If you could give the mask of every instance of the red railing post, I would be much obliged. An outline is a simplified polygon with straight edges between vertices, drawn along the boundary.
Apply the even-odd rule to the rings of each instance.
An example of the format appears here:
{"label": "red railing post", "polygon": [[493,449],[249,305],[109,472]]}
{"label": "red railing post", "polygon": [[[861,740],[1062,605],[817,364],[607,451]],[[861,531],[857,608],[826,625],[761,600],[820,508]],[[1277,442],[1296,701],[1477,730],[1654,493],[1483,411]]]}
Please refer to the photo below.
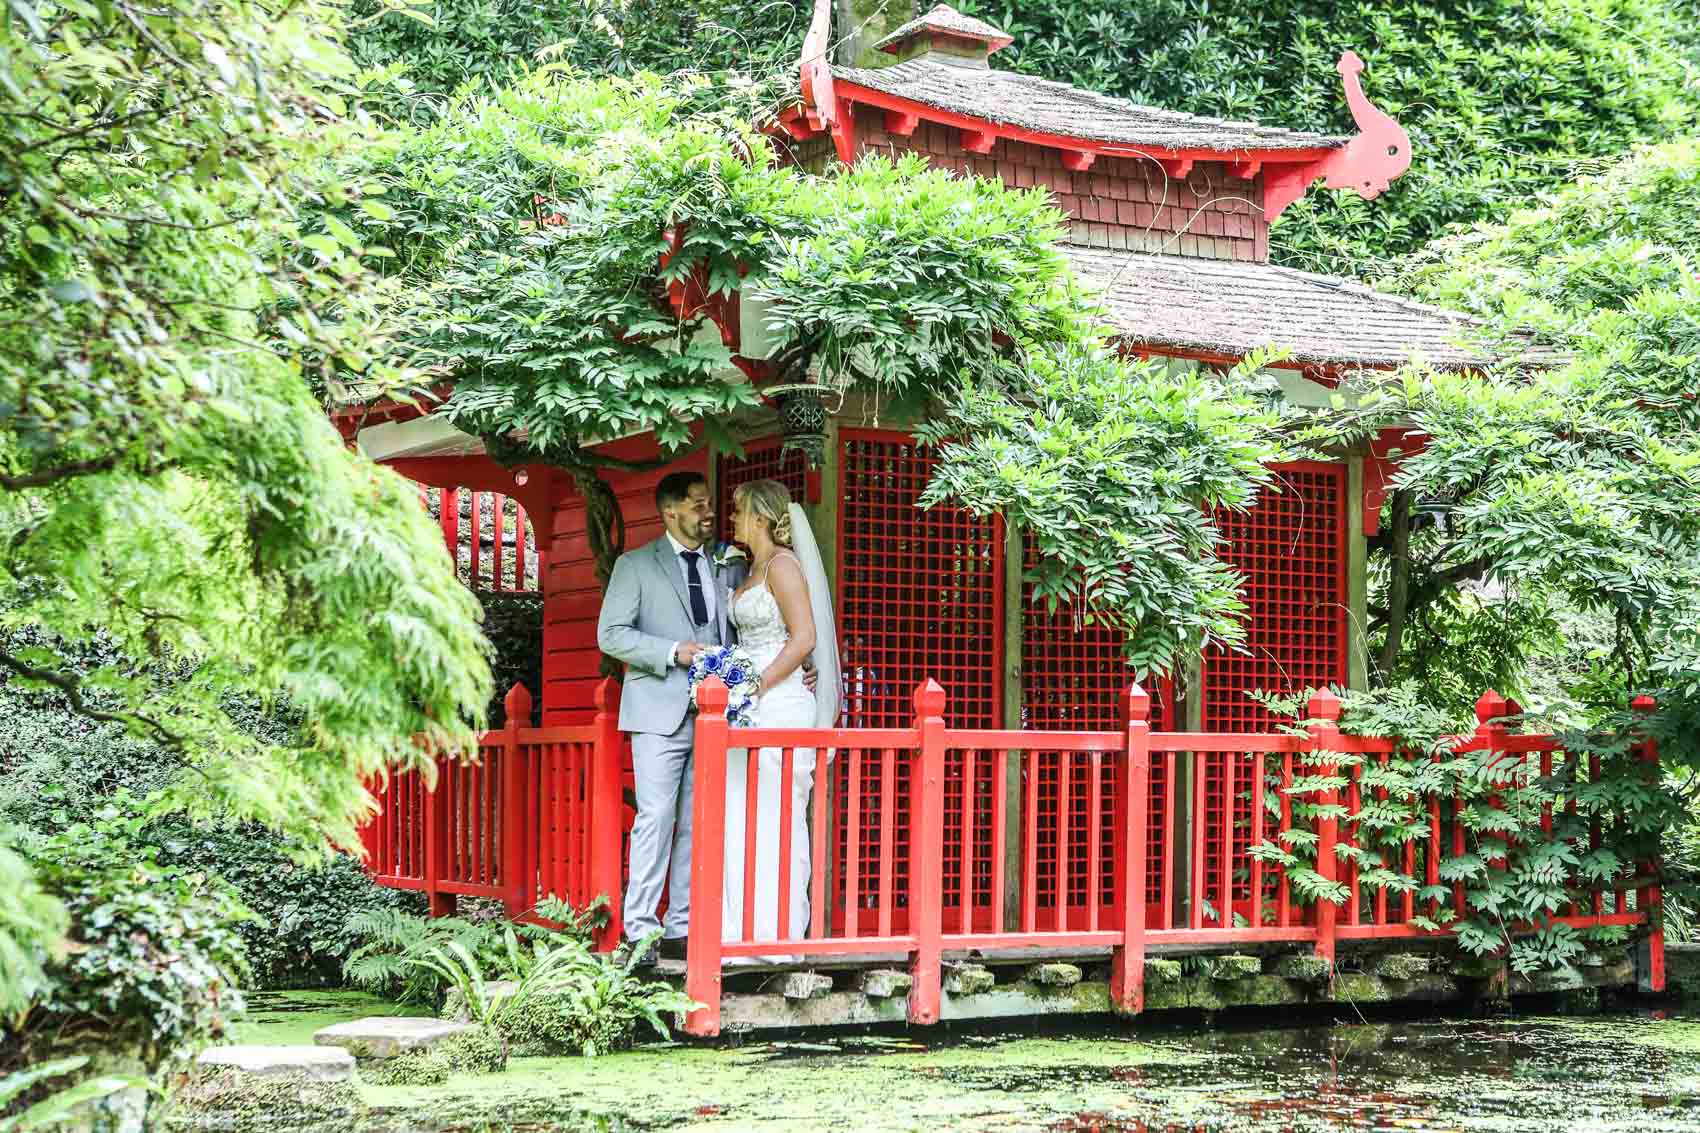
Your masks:
{"label": "red railing post", "polygon": [[912,823],[909,917],[916,944],[909,1001],[909,1021],[918,1024],[932,1024],[939,1020],[942,992],[942,937],[945,734],[944,713],[946,692],[930,677],[914,693],[917,729],[920,733],[921,745],[915,775],[914,812]]}
{"label": "red railing post", "polygon": [[1112,953],[1110,998],[1118,1013],[1135,1014],[1143,1010],[1146,900],[1145,889],[1150,746],[1149,725],[1150,698],[1136,682],[1126,692],[1126,745],[1117,769],[1118,803],[1122,803],[1127,818],[1117,829],[1116,857],[1121,874],[1122,903],[1121,942]]}
{"label": "red railing post", "polygon": [[612,950],[619,942],[623,929],[622,905],[623,885],[622,839],[624,823],[624,799],[622,783],[623,739],[618,726],[620,687],[615,678],[607,677],[599,684],[594,695],[596,736],[586,783],[589,804],[588,893],[575,896],[587,902],[599,895],[608,897],[608,922],[598,933],[596,947],[603,951]]}
{"label": "red railing post", "polygon": [[[1638,988],[1644,992],[1661,993],[1666,990],[1664,935],[1662,925],[1662,887],[1657,881],[1663,864],[1655,852],[1640,867],[1650,882],[1639,889],[1636,908],[1646,917],[1648,934],[1641,946],[1638,957]],[[1647,736],[1640,744],[1639,757],[1650,765],[1650,776],[1653,786],[1658,786],[1660,771],[1656,739]],[[1647,716],[1655,710],[1657,704],[1651,696],[1636,697],[1631,706],[1637,712]]]}
{"label": "red railing post", "polygon": [[[1315,752],[1337,752],[1339,733],[1337,722],[1343,709],[1339,697],[1327,688],[1311,695],[1307,711],[1312,722],[1309,729],[1308,750]],[[1318,820],[1316,870],[1325,881],[1337,881],[1339,873],[1336,852],[1338,820],[1334,811],[1339,805],[1339,789],[1331,786],[1324,793],[1320,803],[1324,812]],[[1332,965],[1335,957],[1335,928],[1338,909],[1331,901],[1324,899],[1317,902],[1315,954]],[[1319,775],[1334,775],[1338,768],[1330,758],[1314,770]]]}
{"label": "red railing post", "polygon": [[711,677],[698,687],[694,747],[694,784],[691,878],[691,914],[688,926],[686,995],[704,1005],[687,1016],[685,1028],[689,1034],[706,1037],[720,1034],[722,915],[728,737],[729,727],[725,714],[730,694],[720,679]]}
{"label": "red railing post", "polygon": [[425,889],[428,899],[429,914],[434,917],[455,915],[457,901],[454,894],[441,892],[440,887],[449,871],[451,826],[450,800],[451,784],[454,773],[452,760],[439,755],[434,757],[434,785],[424,794],[425,826]]}
{"label": "red railing post", "polygon": [[[1477,724],[1475,742],[1478,749],[1487,753],[1490,761],[1487,765],[1490,784],[1495,788],[1489,796],[1487,804],[1492,810],[1503,810],[1504,800],[1498,789],[1502,767],[1511,760],[1506,750],[1508,730],[1504,724],[1491,722],[1510,714],[1510,704],[1497,691],[1490,689],[1484,692],[1475,705]],[[1503,870],[1507,868],[1511,841],[1509,834],[1502,832],[1493,832],[1490,836],[1500,840],[1503,854],[1497,862],[1488,862],[1489,868]]]}
{"label": "red railing post", "polygon": [[506,915],[511,919],[518,918],[536,904],[536,875],[527,863],[534,860],[532,851],[533,831],[541,826],[528,820],[528,811],[536,806],[536,798],[528,798],[526,769],[520,739],[520,729],[531,724],[532,696],[522,683],[516,683],[504,699],[506,722],[501,741],[501,765],[497,770],[501,791],[499,812],[501,856],[501,877]]}

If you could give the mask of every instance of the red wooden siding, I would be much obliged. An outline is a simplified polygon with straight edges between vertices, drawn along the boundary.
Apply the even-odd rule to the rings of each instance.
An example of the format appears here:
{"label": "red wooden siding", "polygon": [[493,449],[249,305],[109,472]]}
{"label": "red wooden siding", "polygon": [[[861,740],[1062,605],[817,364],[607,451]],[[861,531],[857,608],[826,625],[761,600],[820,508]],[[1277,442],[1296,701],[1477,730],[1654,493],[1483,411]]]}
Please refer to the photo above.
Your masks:
{"label": "red wooden siding", "polygon": [[[582,498],[570,492],[556,506],[544,585],[543,726],[575,724],[588,721],[594,712],[594,693],[600,677],[601,654],[596,645],[596,626],[602,595],[585,529],[585,513]],[[635,550],[661,535],[663,530],[654,505],[654,487],[667,472],[688,469],[706,473],[707,455],[700,451],[659,470],[634,473],[604,472],[620,500],[626,524],[626,550]],[[628,460],[647,460],[658,455],[653,441],[646,437],[610,445],[605,451]]]}
{"label": "red wooden siding", "polygon": [[[923,155],[933,167],[1001,179],[1008,187],[1048,189],[1059,208],[1073,220],[1068,240],[1081,245],[1245,261],[1267,260],[1268,224],[1262,219],[1263,189],[1261,175],[1249,181],[1234,177],[1223,162],[1198,162],[1185,178],[1167,177],[1158,162],[1136,157],[1099,157],[1087,171],[1069,171],[1062,163],[1062,153],[1056,149],[1000,139],[986,155],[965,150],[960,129],[922,121],[908,137],[887,133],[883,113],[871,107],[858,107],[855,126],[859,150],[896,157],[911,151]],[[796,155],[801,164],[815,153],[811,150]]]}

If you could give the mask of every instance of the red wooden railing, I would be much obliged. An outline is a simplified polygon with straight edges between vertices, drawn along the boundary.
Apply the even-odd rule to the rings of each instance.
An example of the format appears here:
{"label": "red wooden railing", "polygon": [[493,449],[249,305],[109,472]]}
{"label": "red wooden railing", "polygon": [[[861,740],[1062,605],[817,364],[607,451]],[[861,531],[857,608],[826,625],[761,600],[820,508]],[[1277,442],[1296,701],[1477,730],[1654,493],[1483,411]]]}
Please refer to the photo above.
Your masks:
{"label": "red wooden railing", "polygon": [[[704,1036],[719,1032],[722,970],[726,960],[768,956],[905,956],[912,976],[908,1015],[916,1023],[937,1022],[942,1004],[942,954],[973,949],[1109,948],[1112,1001],[1120,1012],[1138,1012],[1143,1004],[1144,954],[1149,946],[1296,942],[1332,961],[1337,940],[1436,935],[1414,924],[1415,895],[1360,882],[1358,865],[1337,859],[1336,843],[1356,844],[1364,765],[1342,757],[1363,755],[1377,762],[1416,758],[1388,739],[1342,736],[1340,700],[1327,690],[1311,697],[1306,734],[1151,733],[1148,697],[1136,685],[1127,692],[1127,726],[1123,732],[1052,733],[948,728],[944,722],[945,694],[931,679],[915,691],[913,726],[890,729],[730,729],[724,715],[726,690],[715,681],[700,689],[696,728],[692,892],[686,991],[705,1006],[689,1017],[686,1030]],[[774,938],[755,939],[754,801],[761,762],[750,758],[743,877],[725,877],[727,760],[755,748],[779,749],[779,905]],[[1294,828],[1291,788],[1299,754],[1323,761],[1307,771],[1344,777],[1347,786],[1321,792],[1315,868],[1325,881],[1345,883],[1350,895],[1345,905],[1296,903],[1281,868],[1266,865],[1250,850]],[[849,808],[828,808],[825,790],[810,799],[812,863],[831,863],[827,847],[848,841],[841,877],[811,870],[808,924],[790,925],[791,781],[798,763],[829,749],[851,763]],[[1162,824],[1164,846],[1173,847],[1177,823],[1172,807],[1154,814],[1148,804],[1153,760],[1160,760],[1172,783],[1178,760],[1191,761],[1194,815],[1216,819],[1190,823],[1191,898],[1185,927],[1174,926],[1172,878],[1165,874],[1161,893],[1151,893],[1144,861],[1152,824]],[[1428,798],[1428,835],[1398,847],[1403,873],[1437,880],[1442,862],[1466,852],[1462,799]],[[1647,923],[1660,898],[1650,862],[1640,878],[1624,877],[1595,895],[1593,910],[1572,910],[1549,920],[1579,925]],[[1491,694],[1478,706],[1479,728],[1454,750],[1500,752],[1508,767],[1537,755],[1550,775],[1553,737],[1511,735],[1498,719],[1507,703]],[[859,908],[860,857],[876,856],[879,918],[872,932],[862,932],[855,917],[828,917],[828,898]],[[901,884],[892,865],[899,765],[907,766],[910,859]],[[968,862],[981,835],[989,835],[985,903],[975,901],[975,870],[946,868],[947,851]],[[1070,828],[1081,811],[1070,799],[1073,760],[1087,761],[1084,839]],[[743,924],[722,925],[723,885],[742,885]],[[860,797],[862,759],[878,759],[882,775],[873,800]],[[1273,784],[1280,796],[1273,830],[1265,828],[1265,793]],[[1086,895],[1077,906],[1062,898],[1046,913],[1038,899],[1043,892]],[[1047,761],[1057,765],[1049,800],[1038,789]],[[846,830],[831,829],[840,812],[862,816]],[[946,779],[958,783],[957,797],[947,809]],[[1343,828],[1329,807],[1344,803]],[[1081,849],[1043,855],[1044,846]]]}
{"label": "red wooden railing", "polygon": [[[910,1020],[936,1022],[942,1005],[942,956],[971,950],[1108,949],[1113,1001],[1124,1013],[1141,1010],[1147,948],[1289,941],[1332,961],[1337,941],[1426,937],[1437,905],[1388,884],[1371,885],[1333,847],[1360,844],[1402,875],[1439,885],[1444,863],[1469,851],[1463,798],[1427,796],[1424,836],[1378,850],[1358,825],[1367,765],[1438,757],[1408,751],[1390,739],[1341,735],[1339,698],[1325,690],[1310,698],[1310,726],[1300,734],[1151,732],[1149,698],[1135,685],[1125,694],[1126,726],[1118,731],[1051,732],[947,727],[943,688],[929,679],[914,692],[912,724],[898,729],[730,729],[724,716],[726,690],[715,681],[700,690],[696,734],[694,838],[686,991],[706,1006],[686,1022],[693,1034],[718,1033],[722,964],[762,956],[904,957],[911,971]],[[606,895],[613,914],[598,943],[612,948],[621,927],[624,738],[618,730],[618,687],[609,679],[597,689],[595,720],[577,727],[509,727],[483,734],[477,762],[440,759],[431,790],[418,771],[393,775],[375,787],[380,811],[362,832],[372,871],[381,884],[427,892],[434,913],[448,913],[462,894],[500,899],[512,917],[529,916],[540,897],[551,893],[580,907]],[[727,762],[750,748],[778,749],[778,907],[771,939],[756,937],[755,804],[762,763],[750,759],[743,876],[725,876]],[[1336,772],[1345,785],[1318,794],[1316,871],[1347,888],[1345,905],[1296,901],[1283,870],[1251,851],[1295,828],[1293,786],[1297,777]],[[1650,924],[1647,987],[1664,984],[1656,861],[1647,861],[1542,922],[1578,926]],[[1562,753],[1551,736],[1512,734],[1500,720],[1516,708],[1490,692],[1477,706],[1478,729],[1452,744],[1453,751],[1497,753],[1507,782],[1537,772],[1549,780]],[[793,775],[820,751],[845,762],[847,775],[818,775],[806,801],[811,855],[806,924],[789,924]],[[1152,777],[1193,784],[1190,822]],[[725,885],[743,887],[743,924],[722,926]],[[517,685],[506,699],[509,721],[530,720],[531,694]],[[1182,839],[1189,870],[1183,886],[1173,866]],[[1454,883],[1451,907],[1465,908],[1466,889]],[[1637,754],[1657,767],[1657,750],[1645,741]],[[911,850],[906,858],[891,852],[901,833]],[[1599,778],[1597,759],[1578,778]]]}
{"label": "red wooden railing", "polygon": [[[463,581],[473,591],[540,593],[544,573],[543,548],[523,506],[515,498],[496,492],[456,488],[440,488],[419,484],[421,503],[428,508],[435,499],[445,545]],[[468,515],[462,516],[463,495],[468,503]],[[463,563],[461,552],[464,534],[466,555]]]}
{"label": "red wooden railing", "polygon": [[609,948],[618,940],[621,926],[623,791],[620,783],[625,740],[618,729],[618,685],[606,679],[597,690],[595,719],[583,726],[532,728],[517,723],[531,718],[531,694],[517,684],[505,698],[509,727],[484,733],[475,763],[442,756],[435,763],[435,785],[428,789],[419,770],[397,774],[374,786],[379,811],[361,832],[370,870],[379,884],[427,893],[434,916],[452,913],[458,895],[501,899],[510,917],[528,916],[541,897],[551,894],[581,908],[601,894],[610,899],[609,923],[599,934],[599,942]]}

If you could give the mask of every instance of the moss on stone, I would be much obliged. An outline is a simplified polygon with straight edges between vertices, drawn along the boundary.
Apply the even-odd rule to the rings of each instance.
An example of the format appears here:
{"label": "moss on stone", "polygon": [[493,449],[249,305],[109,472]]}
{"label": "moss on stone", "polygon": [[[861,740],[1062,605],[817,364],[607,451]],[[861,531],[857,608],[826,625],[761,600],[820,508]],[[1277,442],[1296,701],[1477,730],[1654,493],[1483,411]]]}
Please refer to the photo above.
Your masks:
{"label": "moss on stone", "polygon": [[447,1081],[453,1071],[448,1061],[439,1050],[429,1048],[406,1052],[394,1058],[361,1062],[359,1072],[362,1080],[376,1085],[417,1086],[437,1085]]}
{"label": "moss on stone", "polygon": [[274,1133],[282,1128],[294,1131],[347,1130],[365,1113],[365,1105],[354,1082],[317,1080],[304,1075],[256,1075],[233,1069],[185,1073],[167,1095],[150,1127],[169,1130],[219,1130],[225,1133]]}
{"label": "moss on stone", "polygon": [[1145,976],[1148,988],[1152,983],[1176,983],[1182,978],[1183,972],[1181,963],[1177,960],[1156,957],[1144,960]]}
{"label": "moss on stone", "polygon": [[1262,962],[1260,957],[1254,955],[1234,954],[1226,954],[1214,958],[1211,967],[1211,977],[1217,980],[1230,981],[1248,979],[1260,975],[1262,971]]}
{"label": "moss on stone", "polygon": [[603,1054],[632,1047],[636,1036],[636,1020],[623,1013],[605,1011],[598,1017],[587,1015],[582,1006],[565,996],[545,995],[532,998],[506,1014],[501,1023],[501,1031],[514,1053],[525,1056],[578,1055],[590,1050]]}
{"label": "moss on stone", "polygon": [[491,1028],[481,1027],[465,1031],[450,1037],[435,1045],[433,1051],[451,1072],[479,1074],[500,1072],[506,1068],[509,1052],[509,1044],[502,1034]]}

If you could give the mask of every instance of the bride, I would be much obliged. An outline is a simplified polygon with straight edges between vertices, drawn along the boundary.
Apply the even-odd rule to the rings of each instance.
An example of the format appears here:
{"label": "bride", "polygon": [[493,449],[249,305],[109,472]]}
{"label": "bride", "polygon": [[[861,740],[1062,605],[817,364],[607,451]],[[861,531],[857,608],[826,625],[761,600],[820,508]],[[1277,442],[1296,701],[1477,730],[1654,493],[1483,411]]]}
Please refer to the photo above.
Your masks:
{"label": "bride", "polygon": [[[749,574],[731,600],[730,610],[740,644],[761,672],[753,726],[767,728],[829,727],[836,724],[839,676],[829,593],[818,551],[802,510],[778,481],[767,479],[740,485],[734,492],[734,540],[748,547],[751,555]],[[757,783],[753,940],[778,940],[782,750],[764,747],[756,757]],[[728,753],[723,935],[728,942],[743,939],[748,750],[733,750]],[[801,938],[808,930],[811,853],[807,819],[816,761],[814,749],[797,748],[792,763],[788,938]],[[814,653],[818,685],[812,694],[803,682],[802,665]]]}

